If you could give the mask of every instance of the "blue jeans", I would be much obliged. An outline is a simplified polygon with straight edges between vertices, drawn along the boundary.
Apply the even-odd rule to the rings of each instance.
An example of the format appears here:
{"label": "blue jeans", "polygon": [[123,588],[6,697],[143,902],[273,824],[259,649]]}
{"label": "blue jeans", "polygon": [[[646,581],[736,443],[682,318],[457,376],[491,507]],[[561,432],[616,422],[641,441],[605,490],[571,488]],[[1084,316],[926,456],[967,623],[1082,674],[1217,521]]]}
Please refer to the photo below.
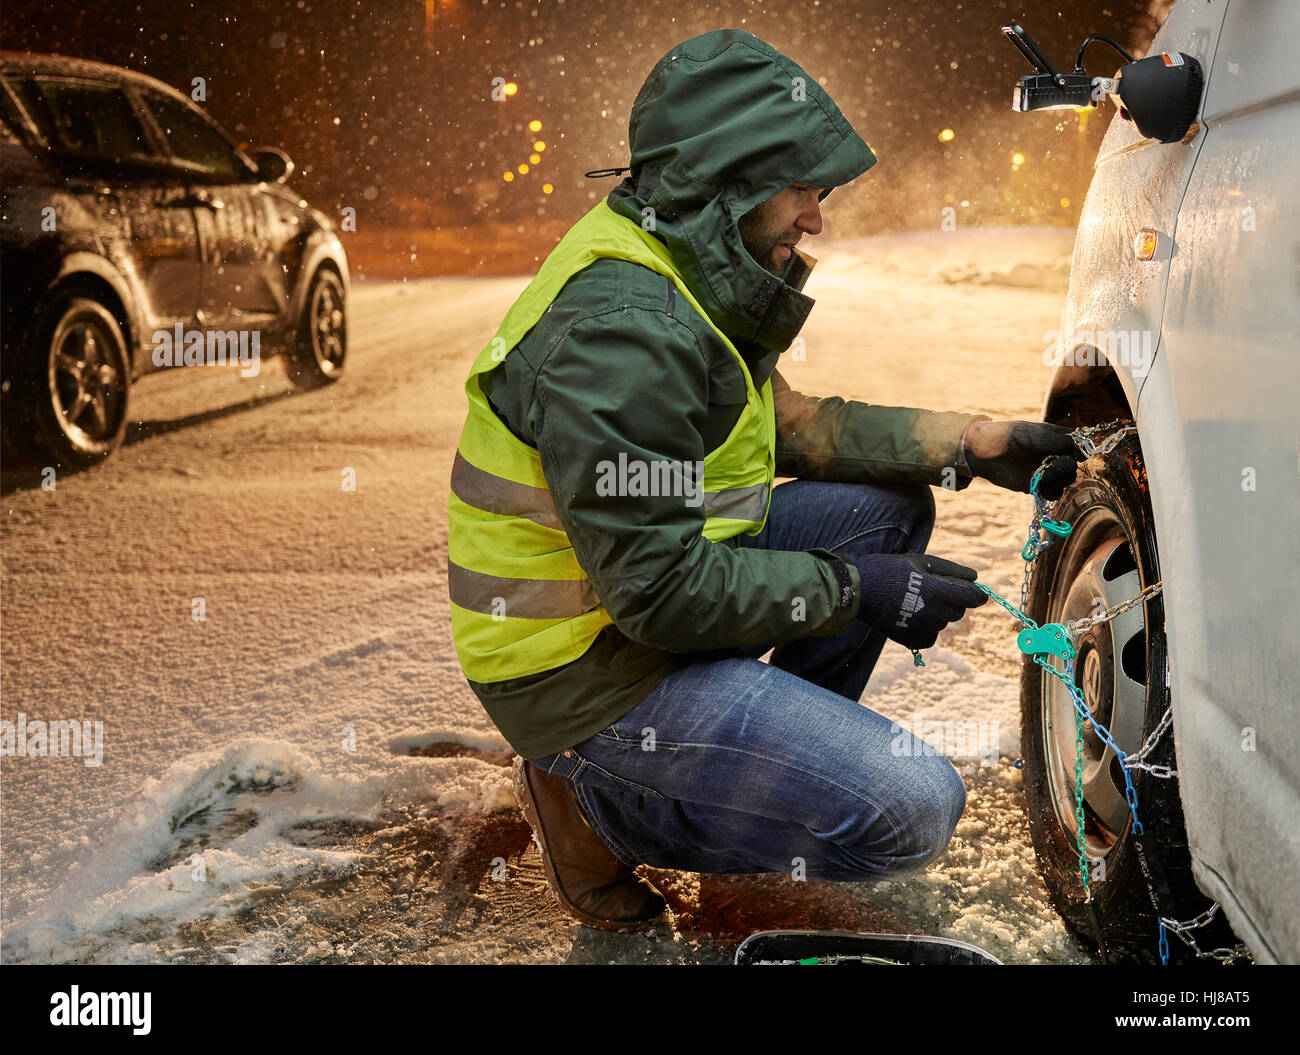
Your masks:
{"label": "blue jeans", "polygon": [[[530,762],[574,781],[583,813],[614,854],[626,864],[713,874],[779,872],[826,880],[857,881],[894,877],[921,869],[943,854],[966,804],[963,780],[946,758],[919,744],[906,730],[858,702],[883,647],[885,636],[858,622],[835,637],[811,637],[775,646],[769,664],[758,660],[768,649],[761,645],[709,653],[665,678],[625,716],[573,748]],[[842,555],[924,552],[933,526],[936,507],[928,485],[858,485],[796,480],[774,487],[768,522],[758,536],[740,536],[739,546],[795,551],[823,547]]]}

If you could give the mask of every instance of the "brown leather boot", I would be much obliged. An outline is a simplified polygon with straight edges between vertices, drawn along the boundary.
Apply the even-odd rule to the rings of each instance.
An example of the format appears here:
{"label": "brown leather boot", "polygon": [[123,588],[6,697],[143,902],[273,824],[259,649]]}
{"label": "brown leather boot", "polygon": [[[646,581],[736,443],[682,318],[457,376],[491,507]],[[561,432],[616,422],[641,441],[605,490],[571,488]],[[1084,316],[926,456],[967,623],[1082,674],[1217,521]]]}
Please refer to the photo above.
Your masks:
{"label": "brown leather boot", "polygon": [[533,831],[544,864],[549,887],[565,911],[587,925],[607,930],[622,931],[645,926],[662,918],[667,904],[657,891],[611,852],[583,815],[571,780],[550,774],[517,755],[513,764],[515,796]]}

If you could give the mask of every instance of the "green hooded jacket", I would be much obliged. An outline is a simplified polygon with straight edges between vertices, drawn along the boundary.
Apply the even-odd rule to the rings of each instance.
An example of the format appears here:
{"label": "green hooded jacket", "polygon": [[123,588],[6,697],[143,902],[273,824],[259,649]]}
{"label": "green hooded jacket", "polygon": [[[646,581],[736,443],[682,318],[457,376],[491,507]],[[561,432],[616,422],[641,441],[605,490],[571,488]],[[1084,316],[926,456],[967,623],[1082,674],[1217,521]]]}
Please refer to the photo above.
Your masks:
{"label": "green hooded jacket", "polygon": [[[513,680],[470,685],[505,738],[523,757],[538,758],[577,744],[619,720],[668,673],[715,650],[843,632],[857,614],[860,586],[857,569],[828,551],[786,552],[737,548],[734,539],[714,544],[701,536],[704,512],[673,497],[598,495],[598,463],[625,458],[699,463],[729,434],[745,405],[746,387],[736,358],[666,277],[630,261],[602,258],[570,279],[542,318],[481,382],[494,411],[515,435],[538,450],[557,515],[592,586],[614,621],[580,658],[548,671]],[[830,189],[849,183],[877,160],[819,84],[794,62],[745,30],[725,29],[693,37],[659,59],[636,97],[630,119],[631,175],[607,197],[610,207],[652,232],[667,246],[690,291],[743,356],[757,388],[772,379],[777,431],[777,472],[780,476],[843,482],[944,482],[943,470],[951,467],[958,490],[972,479],[960,452],[963,430],[977,415],[882,406],[794,393],[774,369],[814,305],[802,289],[814,261],[796,248],[779,278],[755,261],[742,244],[736,221],[793,182]],[[791,619],[793,597],[805,599],[805,620]]]}

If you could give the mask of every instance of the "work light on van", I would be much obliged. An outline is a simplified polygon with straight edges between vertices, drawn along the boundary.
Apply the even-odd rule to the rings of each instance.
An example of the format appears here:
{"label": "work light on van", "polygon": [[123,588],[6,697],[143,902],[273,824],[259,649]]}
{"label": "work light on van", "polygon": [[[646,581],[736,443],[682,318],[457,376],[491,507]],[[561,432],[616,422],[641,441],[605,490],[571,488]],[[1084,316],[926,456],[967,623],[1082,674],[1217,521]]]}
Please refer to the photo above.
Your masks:
{"label": "work light on van", "polygon": [[[1048,109],[1096,108],[1109,95],[1124,119],[1131,121],[1142,136],[1164,143],[1178,142],[1185,136],[1195,118],[1205,80],[1198,59],[1184,53],[1158,54],[1136,60],[1114,40],[1100,35],[1089,35],[1080,47],[1073,72],[1060,73],[1019,24],[1002,27],[1002,32],[1038,72],[1020,78],[1014,89],[1012,108],[1020,112]],[[1084,52],[1094,42],[1105,43],[1123,56],[1127,63],[1112,77],[1093,77],[1082,67]]]}

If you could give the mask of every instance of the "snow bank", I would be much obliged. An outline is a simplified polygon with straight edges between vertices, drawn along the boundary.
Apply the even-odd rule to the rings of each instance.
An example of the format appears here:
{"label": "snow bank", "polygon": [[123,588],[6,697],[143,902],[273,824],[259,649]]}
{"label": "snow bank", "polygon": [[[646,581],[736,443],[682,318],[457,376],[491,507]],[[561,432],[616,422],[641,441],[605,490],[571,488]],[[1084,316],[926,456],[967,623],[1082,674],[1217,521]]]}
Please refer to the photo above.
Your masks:
{"label": "snow bank", "polygon": [[437,760],[394,759],[387,765],[362,764],[328,774],[294,744],[245,739],[216,751],[191,755],[175,763],[161,778],[146,780],[88,859],[71,863],[66,881],[24,920],[6,930],[6,958],[43,962],[82,960],[113,940],[116,927],[156,917],[169,928],[202,915],[217,916],[237,910],[251,891],[299,883],[320,869],[345,874],[371,854],[300,845],[291,838],[293,827],[323,820],[373,821],[394,798],[427,799],[437,804],[465,803],[482,812],[512,807],[514,800],[505,777],[491,774],[485,779],[430,781]]}
{"label": "snow bank", "polygon": [[817,274],[847,277],[894,277],[939,284],[997,285],[1064,292],[1067,288],[1074,237],[1074,228],[1042,227],[999,227],[995,228],[960,228],[951,231],[933,230],[834,241],[815,245],[810,251],[819,258]]}

